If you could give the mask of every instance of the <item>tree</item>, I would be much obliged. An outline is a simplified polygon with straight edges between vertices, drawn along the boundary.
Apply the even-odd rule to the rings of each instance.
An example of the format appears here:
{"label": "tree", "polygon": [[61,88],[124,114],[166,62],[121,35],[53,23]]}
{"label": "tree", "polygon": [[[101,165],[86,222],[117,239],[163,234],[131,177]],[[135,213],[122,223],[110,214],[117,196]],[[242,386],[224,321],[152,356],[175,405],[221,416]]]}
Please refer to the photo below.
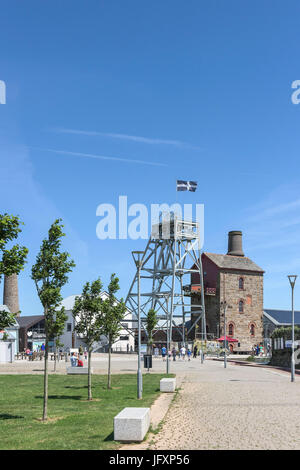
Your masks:
{"label": "tree", "polygon": [[84,285],[82,294],[80,297],[76,297],[73,309],[73,315],[75,322],[75,329],[78,334],[82,335],[87,345],[88,353],[88,400],[92,400],[91,379],[91,355],[93,343],[100,339],[102,322],[102,307],[103,301],[100,296],[102,288],[102,284],[100,279],[98,279],[91,283],[88,282]]}
{"label": "tree", "polygon": [[0,312],[0,331],[1,331],[14,325],[16,321],[16,313],[11,313],[8,311],[3,310],[1,311]]}
{"label": "tree", "polygon": [[155,309],[150,309],[147,314],[145,321],[146,330],[148,335],[147,348],[148,349],[147,353],[151,355],[151,351],[153,343],[153,331],[156,325],[157,325],[158,320]]}
{"label": "tree", "polygon": [[[4,275],[9,276],[15,274],[19,274],[24,267],[28,251],[26,247],[17,244],[8,249],[7,248],[7,243],[17,239],[18,235],[21,231],[20,225],[23,225],[18,216],[9,215],[6,213],[0,215],[0,251],[1,255],[0,264],[0,278]],[[0,331],[15,324],[15,318],[18,312],[8,312],[4,310],[0,310]]]}
{"label": "tree", "polygon": [[102,323],[102,333],[107,337],[108,343],[108,350],[109,354],[108,365],[108,377],[107,388],[110,389],[111,387],[111,347],[118,337],[119,333],[122,328],[121,322],[124,318],[126,308],[125,304],[122,298],[119,302],[116,298],[115,293],[120,289],[119,284],[119,280],[114,273],[112,274],[108,288],[108,298],[103,301],[102,312],[103,312]]}
{"label": "tree", "polygon": [[47,420],[48,388],[48,364],[49,342],[50,339],[58,338],[62,334],[67,317],[63,307],[59,308],[62,300],[61,289],[68,281],[68,274],[75,265],[74,261],[69,259],[70,255],[66,252],[61,252],[61,238],[65,235],[62,230],[61,219],[57,219],[51,226],[48,232],[48,238],[44,239],[39,252],[36,258],[36,263],[32,267],[31,277],[35,283],[38,295],[43,306],[45,319],[45,347],[44,388],[43,415],[43,421]]}

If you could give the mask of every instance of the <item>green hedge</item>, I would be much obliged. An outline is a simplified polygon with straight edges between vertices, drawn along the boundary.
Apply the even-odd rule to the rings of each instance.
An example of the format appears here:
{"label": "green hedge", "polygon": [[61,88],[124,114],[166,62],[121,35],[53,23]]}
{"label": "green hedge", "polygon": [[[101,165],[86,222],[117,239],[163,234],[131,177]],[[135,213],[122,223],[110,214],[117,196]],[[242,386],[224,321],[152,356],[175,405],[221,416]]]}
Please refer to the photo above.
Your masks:
{"label": "green hedge", "polygon": [[[281,328],[276,328],[273,332],[271,336],[272,339],[279,338],[284,338],[284,340],[293,338],[292,337],[292,327],[279,327]],[[300,328],[299,326],[295,326],[294,329],[295,336],[295,340],[300,340]]]}
{"label": "green hedge", "polygon": [[[272,357],[270,363],[272,365],[290,368],[291,364],[291,348],[283,348],[285,349],[272,350]],[[281,327],[274,330],[271,336],[272,339],[279,338],[283,338],[285,342],[287,340],[291,340],[292,336],[292,327]],[[295,326],[294,330],[295,336],[295,340],[300,340],[300,326]],[[295,368],[300,369],[300,364],[296,364]]]}

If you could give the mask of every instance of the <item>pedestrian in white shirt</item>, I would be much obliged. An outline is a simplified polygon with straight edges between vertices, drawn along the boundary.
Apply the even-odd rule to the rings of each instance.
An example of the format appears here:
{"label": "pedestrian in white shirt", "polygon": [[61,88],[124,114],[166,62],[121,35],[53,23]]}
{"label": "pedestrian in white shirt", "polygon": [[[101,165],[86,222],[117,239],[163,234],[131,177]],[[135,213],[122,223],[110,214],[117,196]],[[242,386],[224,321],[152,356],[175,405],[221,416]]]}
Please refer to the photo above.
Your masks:
{"label": "pedestrian in white shirt", "polygon": [[181,354],[182,360],[185,360],[186,349],[183,345],[180,350]]}

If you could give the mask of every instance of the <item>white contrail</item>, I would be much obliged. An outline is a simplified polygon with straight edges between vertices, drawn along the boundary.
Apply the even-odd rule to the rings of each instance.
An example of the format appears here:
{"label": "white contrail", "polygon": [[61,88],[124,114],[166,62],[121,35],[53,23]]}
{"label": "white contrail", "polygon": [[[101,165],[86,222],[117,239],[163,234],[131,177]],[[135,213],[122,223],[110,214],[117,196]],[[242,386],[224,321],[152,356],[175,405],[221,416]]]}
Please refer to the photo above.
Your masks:
{"label": "white contrail", "polygon": [[143,143],[153,145],[170,145],[178,147],[190,148],[191,149],[200,150],[200,148],[192,145],[186,142],[175,140],[164,139],[150,138],[139,136],[115,133],[106,133],[94,131],[89,131],[72,129],[62,128],[53,128],[52,130],[55,132],[70,134],[80,135],[93,136],[107,137],[115,139],[124,140],[140,143]]}
{"label": "white contrail", "polygon": [[36,150],[45,151],[63,155],[75,156],[80,157],[90,158],[102,160],[106,160],[117,161],[127,163],[131,163],[147,165],[156,166],[162,166],[166,167],[167,165],[163,163],[140,160],[131,159],[109,156],[98,155],[92,154],[84,153],[68,151],[64,150],[60,150],[44,148],[36,148],[30,147]]}

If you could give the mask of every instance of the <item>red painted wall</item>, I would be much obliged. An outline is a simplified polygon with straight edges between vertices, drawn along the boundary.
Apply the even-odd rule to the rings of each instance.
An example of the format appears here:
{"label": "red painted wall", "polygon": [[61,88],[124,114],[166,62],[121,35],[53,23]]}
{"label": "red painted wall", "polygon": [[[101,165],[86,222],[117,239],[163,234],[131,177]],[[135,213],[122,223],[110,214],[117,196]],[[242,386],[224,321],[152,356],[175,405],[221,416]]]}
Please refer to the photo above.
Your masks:
{"label": "red painted wall", "polygon": [[[216,288],[217,284],[218,271],[218,267],[204,254],[206,253],[202,253],[201,257],[202,263],[203,275],[204,283],[204,287]],[[192,273],[191,278],[191,284],[200,284],[200,279],[198,274],[196,273]]]}

